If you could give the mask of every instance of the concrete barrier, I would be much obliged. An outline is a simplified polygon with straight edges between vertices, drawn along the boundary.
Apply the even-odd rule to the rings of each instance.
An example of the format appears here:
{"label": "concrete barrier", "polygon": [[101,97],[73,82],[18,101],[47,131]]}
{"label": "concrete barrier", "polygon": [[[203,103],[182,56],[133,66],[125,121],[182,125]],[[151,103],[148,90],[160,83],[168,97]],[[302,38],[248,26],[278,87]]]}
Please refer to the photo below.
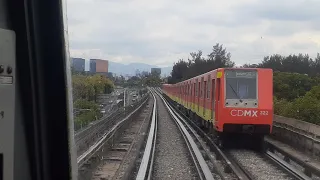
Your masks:
{"label": "concrete barrier", "polygon": [[273,130],[271,137],[273,137],[286,143],[290,145],[295,148],[307,153],[312,156],[318,159],[320,159],[320,126],[310,123],[303,121],[276,115],[274,115]]}

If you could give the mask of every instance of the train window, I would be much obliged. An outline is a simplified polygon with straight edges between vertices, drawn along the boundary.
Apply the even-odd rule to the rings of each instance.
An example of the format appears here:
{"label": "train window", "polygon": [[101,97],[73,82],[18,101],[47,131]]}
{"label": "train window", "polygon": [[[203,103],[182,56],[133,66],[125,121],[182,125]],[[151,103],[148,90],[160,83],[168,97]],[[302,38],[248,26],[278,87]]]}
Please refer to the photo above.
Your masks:
{"label": "train window", "polygon": [[198,96],[198,80],[196,80],[195,89],[195,96]]}
{"label": "train window", "polygon": [[204,78],[202,76],[201,81],[201,89],[200,93],[201,91],[200,97],[203,97],[204,92],[203,94],[204,86]]}
{"label": "train window", "polygon": [[182,96],[183,92],[183,85],[181,85],[180,88],[180,93]]}
{"label": "train window", "polygon": [[199,97],[202,97],[202,85],[200,81],[199,84]]}
{"label": "train window", "polygon": [[207,96],[207,81],[204,81],[203,92],[203,97],[206,98]]}
{"label": "train window", "polygon": [[198,92],[198,96],[201,97],[201,82],[198,82],[197,86]]}
{"label": "train window", "polygon": [[199,97],[201,97],[201,82],[198,82],[198,87],[199,93],[198,91],[199,95],[198,93]]}
{"label": "train window", "polygon": [[186,83],[185,88],[185,93],[187,96],[188,90],[188,85]]}
{"label": "train window", "polygon": [[212,100],[214,103],[215,97],[215,79],[212,79]]}
{"label": "train window", "polygon": [[186,85],[186,94],[187,96],[189,91],[188,84],[186,84]]}
{"label": "train window", "polygon": [[185,96],[187,93],[187,89],[188,91],[187,83],[185,86]]}
{"label": "train window", "polygon": [[192,95],[195,96],[195,86],[193,82],[192,87]]}
{"label": "train window", "polygon": [[207,98],[209,99],[210,98],[210,94],[211,84],[210,76],[209,74],[208,80],[207,93]]}
{"label": "train window", "polygon": [[185,91],[185,87],[186,86],[182,85],[182,91],[181,95],[184,95]]}
{"label": "train window", "polygon": [[182,95],[186,94],[185,93],[185,85],[182,85]]}
{"label": "train window", "polygon": [[199,97],[202,97],[202,82],[199,82],[199,85],[200,93]]}
{"label": "train window", "polygon": [[189,91],[188,84],[186,84],[186,85],[186,93],[184,94],[188,95],[188,89]]}
{"label": "train window", "polygon": [[229,70],[227,71],[226,72],[226,99],[257,99],[257,83],[256,78],[257,80],[257,74],[255,70]]}

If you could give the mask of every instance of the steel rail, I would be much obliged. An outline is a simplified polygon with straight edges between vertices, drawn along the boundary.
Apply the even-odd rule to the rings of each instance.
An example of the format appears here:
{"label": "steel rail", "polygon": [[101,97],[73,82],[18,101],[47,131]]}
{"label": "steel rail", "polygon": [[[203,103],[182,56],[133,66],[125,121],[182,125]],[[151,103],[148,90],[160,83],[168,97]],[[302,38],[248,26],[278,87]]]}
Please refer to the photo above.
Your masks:
{"label": "steel rail", "polygon": [[145,149],[141,163],[137,174],[136,179],[139,180],[151,179],[152,170],[153,166],[153,162],[155,150],[156,141],[157,131],[157,102],[155,96],[151,90],[152,97],[153,95],[154,102],[152,116],[150,128]]}
{"label": "steel rail", "polygon": [[191,155],[196,166],[200,179],[214,180],[214,178],[208,166],[197,145],[185,126],[181,121],[176,115],[173,111],[172,107],[168,105],[168,104],[164,98],[159,94],[157,93],[167,108],[170,114],[175,121],[178,125],[181,130],[181,132],[185,137],[186,142],[189,147],[188,146]]}
{"label": "steel rail", "polygon": [[311,178],[306,175],[302,172],[298,170],[288,163],[283,160],[275,154],[269,151],[268,150],[265,154],[265,156],[275,163],[281,168],[289,173],[294,177],[299,180],[311,180]]}

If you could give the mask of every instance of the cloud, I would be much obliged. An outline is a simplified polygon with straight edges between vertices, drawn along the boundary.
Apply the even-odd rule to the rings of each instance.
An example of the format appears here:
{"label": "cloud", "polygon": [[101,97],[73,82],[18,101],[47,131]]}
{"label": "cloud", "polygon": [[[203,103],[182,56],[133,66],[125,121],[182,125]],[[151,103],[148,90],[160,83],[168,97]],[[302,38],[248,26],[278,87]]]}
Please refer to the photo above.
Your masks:
{"label": "cloud", "polygon": [[276,53],[284,54],[299,53],[308,53],[312,56],[316,54],[320,38],[319,12],[320,2],[315,0],[234,0],[225,1],[211,0],[177,0],[173,1],[165,0],[150,1],[140,0],[68,0],[68,16],[70,48],[71,55],[87,58],[103,58],[123,63],[140,62],[162,66],[171,65],[180,58],[187,58],[191,51],[203,50],[205,56],[216,42],[222,43],[232,55],[232,60],[238,64],[249,63],[256,63],[262,60],[264,56]]}

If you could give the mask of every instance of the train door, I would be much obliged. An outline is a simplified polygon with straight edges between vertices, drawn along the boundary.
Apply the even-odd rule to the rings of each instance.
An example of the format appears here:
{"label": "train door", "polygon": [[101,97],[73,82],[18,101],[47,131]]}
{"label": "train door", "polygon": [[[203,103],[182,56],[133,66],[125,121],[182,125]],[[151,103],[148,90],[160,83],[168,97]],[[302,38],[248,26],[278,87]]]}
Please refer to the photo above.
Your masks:
{"label": "train door", "polygon": [[194,109],[197,114],[198,110],[198,104],[199,92],[199,88],[200,82],[198,82],[198,78],[197,77],[195,87],[196,91],[195,89],[196,92],[195,97],[195,103],[194,101],[195,105],[195,109]]}
{"label": "train door", "polygon": [[186,82],[185,91],[185,108],[189,107],[188,106],[188,85]]}
{"label": "train door", "polygon": [[185,108],[186,106],[186,98],[187,86],[188,85],[184,84],[184,93],[183,97],[184,95],[183,104]]}
{"label": "train door", "polygon": [[211,94],[212,100],[211,99],[212,105],[211,103],[212,109],[212,117],[210,117],[214,120],[212,121],[215,121],[215,99],[216,101],[215,92],[216,92],[215,89],[215,83],[216,83],[215,79],[212,79],[211,90],[212,90]]}
{"label": "train door", "polygon": [[187,108],[190,109],[190,98],[191,86],[189,82],[188,84],[187,97]]}
{"label": "train door", "polygon": [[201,82],[198,82],[198,92],[197,103],[198,107],[197,111],[199,114],[200,103],[201,89]]}
{"label": "train door", "polygon": [[183,93],[183,86],[184,85],[180,84],[180,96],[179,101],[180,105],[182,105]]}
{"label": "train door", "polygon": [[[210,112],[211,112],[212,107],[210,103],[211,101],[210,102],[211,97],[212,97],[210,93],[211,93],[211,83],[212,85],[211,80],[211,75],[208,75],[207,83],[206,96],[206,102],[205,102],[209,113]],[[208,113],[205,114],[209,116],[207,117],[210,122],[212,118],[211,113],[206,114]]]}
{"label": "train door", "polygon": [[189,89],[190,87],[189,92],[189,108],[192,109],[192,83],[190,80]]}
{"label": "train door", "polygon": [[202,106],[202,112],[198,112],[202,115],[203,115],[204,105],[203,107],[204,93],[204,77],[202,77],[201,80],[201,87],[200,85],[201,89],[201,94],[200,99],[201,97],[199,104],[200,105]]}
{"label": "train door", "polygon": [[203,104],[202,102],[203,106],[203,116],[205,117],[206,108],[206,104],[207,92],[207,81],[204,81],[203,94],[202,98],[203,96]]}
{"label": "train door", "polygon": [[219,115],[219,107],[221,99],[220,100],[221,96],[221,92],[220,90],[221,82],[220,78],[217,78],[216,81],[216,89],[215,87],[216,91],[216,95],[215,108],[215,121],[216,121],[220,120],[218,119]]}
{"label": "train door", "polygon": [[196,89],[196,83],[193,83],[193,88],[192,101],[192,110],[195,111],[195,103]]}
{"label": "train door", "polygon": [[181,97],[181,105],[184,106],[184,94],[185,88],[184,83],[182,83],[181,88],[182,88]]}

